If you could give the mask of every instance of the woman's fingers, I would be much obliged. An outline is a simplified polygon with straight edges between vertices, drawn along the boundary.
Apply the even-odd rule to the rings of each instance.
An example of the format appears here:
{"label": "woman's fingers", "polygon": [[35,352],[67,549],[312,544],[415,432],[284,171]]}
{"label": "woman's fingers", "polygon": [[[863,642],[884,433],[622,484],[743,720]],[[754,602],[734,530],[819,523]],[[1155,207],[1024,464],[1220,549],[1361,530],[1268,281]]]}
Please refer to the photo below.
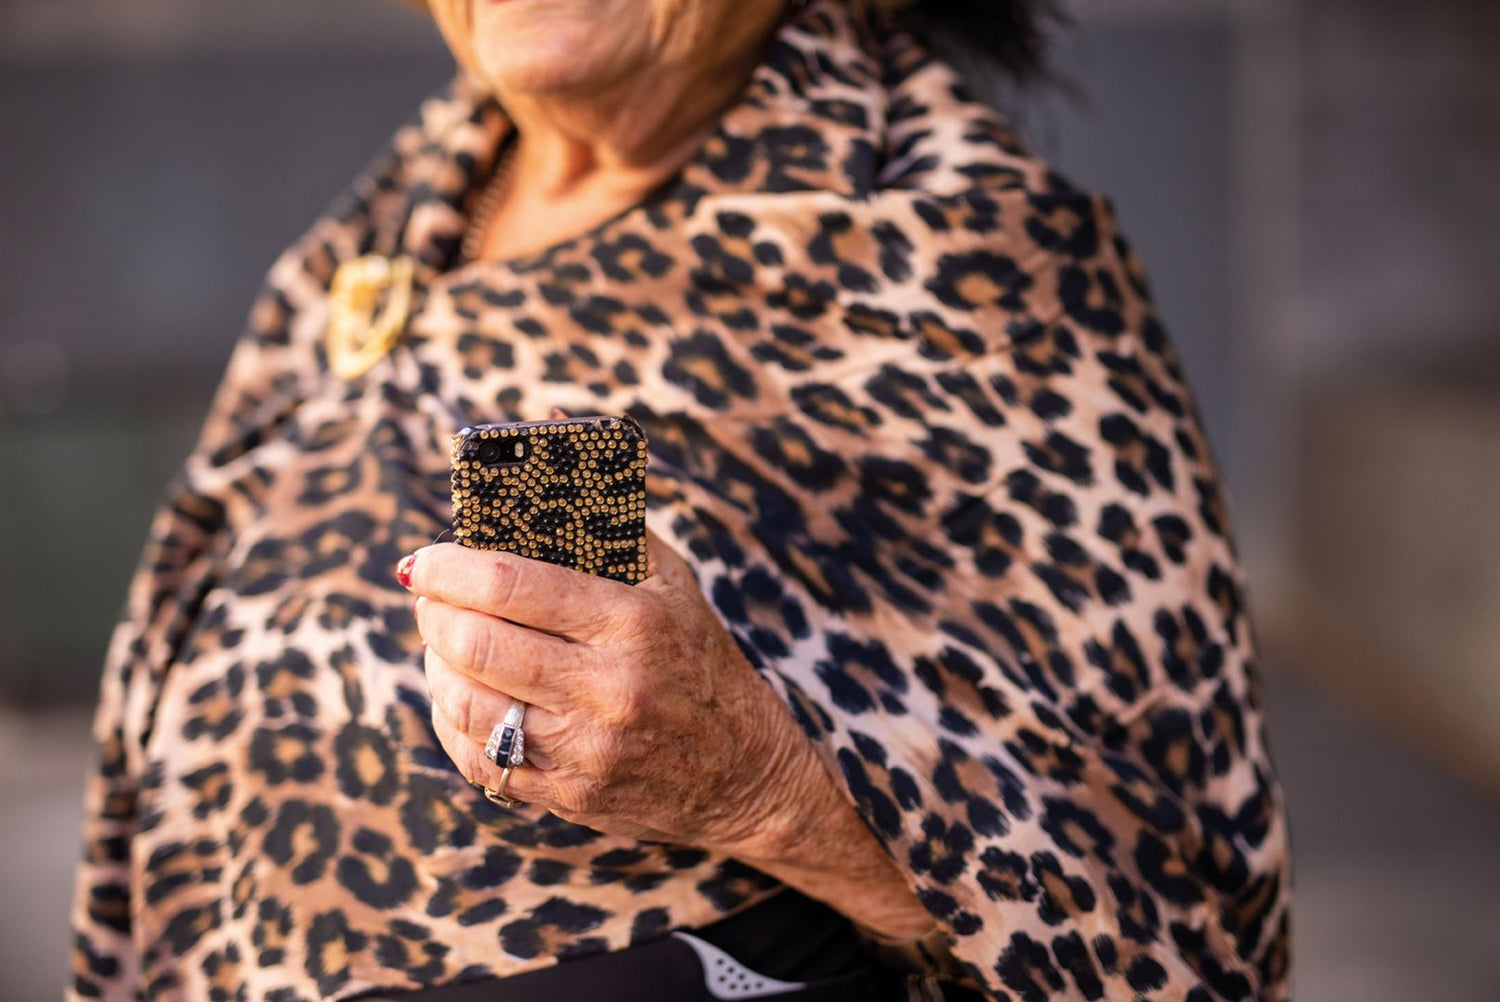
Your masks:
{"label": "woman's fingers", "polygon": [[469,677],[473,682],[536,705],[556,709],[573,693],[584,670],[589,648],[490,615],[423,596],[414,604],[418,628],[429,649],[437,652],[447,664]]}
{"label": "woman's fingers", "polygon": [[610,632],[638,601],[630,585],[502,551],[479,551],[453,543],[439,543],[418,549],[407,571],[407,586],[417,594],[575,640],[586,641],[603,632]]}
{"label": "woman's fingers", "polygon": [[[424,659],[427,681],[432,700],[457,732],[483,748],[496,725],[502,722],[512,703],[513,697],[480,684],[447,662],[440,654],[429,647]],[[544,707],[528,704],[522,726],[526,737],[525,754],[528,762],[543,771],[554,768],[556,763],[551,752],[553,740],[561,731],[560,719]]]}

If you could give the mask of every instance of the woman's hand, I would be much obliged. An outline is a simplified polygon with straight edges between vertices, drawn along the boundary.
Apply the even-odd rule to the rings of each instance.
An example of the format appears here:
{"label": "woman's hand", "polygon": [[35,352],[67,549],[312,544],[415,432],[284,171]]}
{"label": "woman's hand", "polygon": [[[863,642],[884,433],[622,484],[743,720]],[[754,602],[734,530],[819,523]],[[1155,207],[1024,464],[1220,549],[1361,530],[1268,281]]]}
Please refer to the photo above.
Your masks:
{"label": "woman's hand", "polygon": [[418,549],[409,565],[409,588],[419,596],[415,605],[439,741],[467,778],[494,787],[501,771],[483,753],[484,743],[514,698],[528,703],[523,725],[527,764],[513,771],[505,793],[597,830],[745,854],[769,851],[786,834],[774,792],[797,780],[796,743],[808,743],[778,697],[757,675],[704,598],[687,564],[654,534],[647,540],[653,576],[635,587],[518,556],[442,543]]}
{"label": "woman's hand", "polygon": [[467,779],[494,788],[502,770],[484,755],[484,744],[515,698],[528,704],[523,724],[527,764],[513,771],[505,793],[602,832],[700,847],[740,859],[830,905],[878,936],[902,941],[933,934],[936,925],[771,687],[757,675],[702,594],[689,567],[670,547],[651,534],[647,541],[653,576],[635,587],[503,552],[475,551],[450,542],[424,547],[399,565],[398,576],[414,592],[438,739]]}

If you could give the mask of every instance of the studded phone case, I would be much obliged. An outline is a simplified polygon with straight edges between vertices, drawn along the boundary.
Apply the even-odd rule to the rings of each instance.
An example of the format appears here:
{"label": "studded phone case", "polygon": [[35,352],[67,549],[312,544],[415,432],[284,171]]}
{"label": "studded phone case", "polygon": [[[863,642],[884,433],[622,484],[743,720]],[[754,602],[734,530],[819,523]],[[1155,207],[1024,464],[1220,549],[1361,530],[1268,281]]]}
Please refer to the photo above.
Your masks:
{"label": "studded phone case", "polygon": [[504,550],[635,585],[649,575],[645,531],[647,440],[640,426],[629,417],[590,417],[532,422],[473,426],[459,431],[452,440],[453,531],[458,543],[479,549]]}

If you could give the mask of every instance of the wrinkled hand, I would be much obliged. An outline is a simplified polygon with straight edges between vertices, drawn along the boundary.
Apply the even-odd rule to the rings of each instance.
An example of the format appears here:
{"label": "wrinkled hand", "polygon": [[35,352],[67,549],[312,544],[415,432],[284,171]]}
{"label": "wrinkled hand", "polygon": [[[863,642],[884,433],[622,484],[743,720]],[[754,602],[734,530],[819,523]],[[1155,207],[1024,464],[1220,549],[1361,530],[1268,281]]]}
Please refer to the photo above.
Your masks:
{"label": "wrinkled hand", "polygon": [[512,772],[505,794],[608,833],[753,855],[784,826],[773,791],[782,788],[804,756],[805,739],[783,703],[751,667],[702,594],[690,569],[680,556],[654,534],[647,537],[652,576],[635,587],[503,552],[479,551],[448,542],[418,549],[407,564],[432,698],[434,728],[445,750],[468,780],[494,787],[502,771],[482,752],[487,738],[515,698],[528,703],[523,725],[527,763]]}

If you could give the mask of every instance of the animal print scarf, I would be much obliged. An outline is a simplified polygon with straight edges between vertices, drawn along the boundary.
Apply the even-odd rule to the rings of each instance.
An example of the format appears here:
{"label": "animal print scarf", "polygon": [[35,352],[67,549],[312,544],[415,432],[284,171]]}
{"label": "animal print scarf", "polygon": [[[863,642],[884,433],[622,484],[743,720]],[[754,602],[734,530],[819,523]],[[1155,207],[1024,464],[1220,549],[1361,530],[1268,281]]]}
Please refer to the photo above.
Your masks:
{"label": "animal print scarf", "polygon": [[[794,715],[949,939],[959,978],[995,999],[1283,999],[1287,991],[1288,854],[1280,796],[1263,737],[1252,637],[1225,502],[1181,369],[1106,200],[1068,185],[909,36],[855,2],[816,0],[781,28],[743,94],[678,178],[638,206],[542,253],[501,263],[457,260],[465,219],[509,126],[501,109],[462,77],[431,99],[269,272],[194,449],[160,505],[105,666],[74,913],[74,997],[333,999],[520,971],[702,925],[776,891],[769,877],[700,850],[609,837],[533,809],[501,810],[468,785],[436,743],[411,608],[390,567],[448,525],[448,442],[458,426],[570,413],[632,414],[650,437],[650,525],[690,559],[721,618]],[[339,265],[369,255],[415,265],[393,348],[352,379],[329,370],[330,284]]]}

